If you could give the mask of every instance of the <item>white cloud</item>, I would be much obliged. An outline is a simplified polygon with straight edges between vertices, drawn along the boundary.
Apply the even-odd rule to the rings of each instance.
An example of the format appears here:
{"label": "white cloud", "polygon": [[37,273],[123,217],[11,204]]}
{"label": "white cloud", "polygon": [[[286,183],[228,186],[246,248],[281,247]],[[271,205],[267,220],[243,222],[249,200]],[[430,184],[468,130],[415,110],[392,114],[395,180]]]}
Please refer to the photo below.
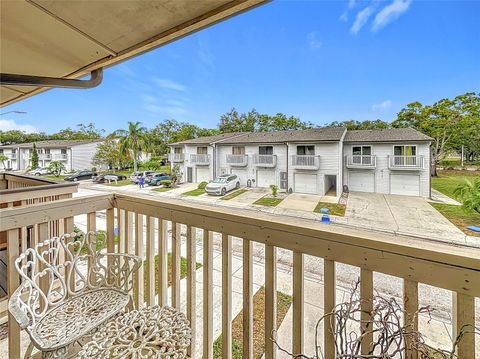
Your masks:
{"label": "white cloud", "polygon": [[376,31],[387,25],[389,23],[395,20],[409,9],[412,0],[393,0],[393,2],[386,6],[375,16],[372,27],[372,31]]}
{"label": "white cloud", "polygon": [[186,86],[172,80],[167,79],[163,79],[157,78],[158,79],[154,79],[155,83],[162,88],[167,89],[184,92],[187,90]]}
{"label": "white cloud", "polygon": [[353,34],[357,34],[361,29],[367,22],[370,17],[373,13],[373,7],[371,6],[367,6],[367,7],[357,13],[355,20],[351,28],[350,27],[350,32]]}
{"label": "white cloud", "polygon": [[3,131],[18,130],[23,131],[27,133],[32,133],[39,132],[37,128],[31,125],[24,125],[18,124],[13,120],[4,119],[0,119],[0,129]]}
{"label": "white cloud", "polygon": [[354,7],[355,7],[356,3],[356,0],[349,0],[348,5],[348,9],[350,9]]}
{"label": "white cloud", "polygon": [[372,105],[371,107],[372,111],[377,112],[382,112],[390,108],[392,104],[392,101],[390,100],[385,100],[385,101],[378,103]]}
{"label": "white cloud", "polygon": [[356,0],[349,0],[348,3],[347,8],[341,15],[339,19],[344,22],[347,22],[348,20],[348,14],[349,10],[355,7],[356,5]]}
{"label": "white cloud", "polygon": [[317,34],[316,32],[311,32],[307,34],[307,40],[310,48],[313,49],[317,49],[321,47],[322,46],[322,42],[318,39]]}

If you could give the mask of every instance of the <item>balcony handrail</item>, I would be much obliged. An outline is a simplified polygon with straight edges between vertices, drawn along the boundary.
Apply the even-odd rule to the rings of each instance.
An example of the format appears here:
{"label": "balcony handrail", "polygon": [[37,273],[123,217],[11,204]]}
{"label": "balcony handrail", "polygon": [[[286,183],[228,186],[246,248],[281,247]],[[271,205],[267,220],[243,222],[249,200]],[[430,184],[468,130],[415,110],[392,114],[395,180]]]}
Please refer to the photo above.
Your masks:
{"label": "balcony handrail", "polygon": [[184,159],[184,153],[169,153],[168,158],[169,156],[169,160],[174,162],[177,161],[183,161]]}
{"label": "balcony handrail", "polygon": [[347,161],[347,165],[369,166],[376,166],[376,155],[347,155],[346,157]]}
{"label": "balcony handrail", "polygon": [[313,167],[318,166],[318,160],[320,156],[318,155],[291,155],[291,159],[293,167],[294,166],[311,166]]}
{"label": "balcony handrail", "polygon": [[277,160],[277,155],[273,154],[263,155],[265,154],[256,154],[253,156],[253,160],[254,164],[264,164],[271,165],[275,164],[276,158]]}
{"label": "balcony handrail", "polygon": [[248,157],[249,156],[245,154],[227,154],[226,157],[227,163],[234,164],[236,164],[245,163]]}
{"label": "balcony handrail", "polygon": [[191,154],[190,157],[190,161],[193,163],[209,163],[210,161],[210,155],[208,154]]}
{"label": "balcony handrail", "polygon": [[424,168],[424,156],[422,155],[389,155],[389,163],[390,167],[395,168]]}
{"label": "balcony handrail", "polygon": [[[88,215],[90,228],[95,227],[96,212],[106,210],[107,247],[115,248],[114,238],[115,212],[119,228],[118,251],[126,248],[137,253],[143,253],[146,242],[146,266],[135,280],[135,302],[155,303],[155,281],[143,280],[144,270],[150,279],[157,270],[161,279],[158,295],[158,305],[167,305],[167,292],[171,290],[173,307],[180,307],[180,271],[173,269],[180,265],[181,227],[186,225],[187,265],[187,315],[192,322],[192,334],[195,334],[195,276],[195,242],[198,235],[196,229],[203,229],[204,283],[213,283],[213,233],[222,233],[222,252],[227,254],[222,263],[222,300],[222,309],[227,313],[232,311],[231,288],[231,273],[232,269],[231,246],[232,237],[244,238],[244,266],[252,266],[251,242],[265,243],[265,301],[274,303],[276,288],[272,277],[276,271],[276,247],[293,251],[293,290],[295,301],[303,303],[303,255],[310,255],[324,259],[324,286],[334,290],[324,290],[325,312],[329,312],[335,304],[335,262],[361,267],[362,297],[373,295],[373,271],[403,278],[405,286],[405,309],[412,314],[418,307],[418,282],[454,291],[457,299],[454,309],[455,326],[459,331],[466,323],[475,324],[475,297],[480,297],[480,248],[455,247],[444,243],[340,226],[322,227],[313,221],[258,212],[253,216],[242,209],[227,209],[166,198],[154,199],[146,195],[104,194],[49,202],[20,208],[0,209],[2,228],[8,231],[9,241],[18,240],[19,228],[84,214]],[[209,350],[213,346],[212,321],[213,293],[203,290],[204,307],[203,332]],[[299,312],[302,306],[293,305],[293,327],[298,329],[293,334],[293,345],[298,345],[303,335],[303,316]],[[172,287],[167,289],[167,225],[171,222],[172,260]],[[458,357],[471,357],[475,350],[473,335],[465,335],[458,347]],[[248,321],[253,322],[250,312],[245,309],[253,295],[250,276],[244,276],[244,312]],[[265,330],[268,337],[275,326],[275,305],[265,307]],[[135,238],[131,237],[133,221],[146,225],[146,232],[135,230]],[[333,344],[329,333],[325,331],[325,350],[333,350]],[[270,354],[275,348],[273,342],[266,340],[266,358],[272,358]],[[156,253],[161,253],[158,270],[152,265]],[[15,326],[9,326],[9,335],[20,336]],[[231,318],[223,322],[223,328],[231,327]],[[222,337],[223,345],[231,343],[231,338]],[[252,338],[251,330],[247,329],[245,336]],[[125,247],[127,239],[132,246]]]}

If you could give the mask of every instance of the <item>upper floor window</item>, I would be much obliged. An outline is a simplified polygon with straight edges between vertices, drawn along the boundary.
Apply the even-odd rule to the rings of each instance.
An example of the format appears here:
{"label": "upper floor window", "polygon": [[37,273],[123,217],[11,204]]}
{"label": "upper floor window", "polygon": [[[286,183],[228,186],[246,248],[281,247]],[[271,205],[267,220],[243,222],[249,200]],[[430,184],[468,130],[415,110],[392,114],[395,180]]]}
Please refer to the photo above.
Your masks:
{"label": "upper floor window", "polygon": [[358,156],[362,155],[365,156],[369,156],[372,154],[371,147],[372,146],[353,146],[352,149],[352,153],[354,156]]}
{"label": "upper floor window", "polygon": [[208,148],[206,147],[197,147],[197,154],[207,154],[208,152]]}
{"label": "upper floor window", "polygon": [[315,155],[315,146],[313,145],[303,145],[301,146],[297,146],[297,155]]}
{"label": "upper floor window", "polygon": [[180,147],[175,147],[174,149],[174,153],[177,154],[181,154],[183,153],[183,149]]}
{"label": "upper floor window", "polygon": [[394,146],[394,155],[399,156],[415,156],[416,154],[416,146],[412,145],[401,145],[397,146]]}
{"label": "upper floor window", "polygon": [[4,152],[4,150],[2,149],[0,149],[0,154],[3,154]]}
{"label": "upper floor window", "polygon": [[65,149],[61,149],[61,154],[67,154],[67,150]]}
{"label": "upper floor window", "polygon": [[259,146],[259,155],[273,155],[273,146]]}
{"label": "upper floor window", "polygon": [[232,154],[235,155],[244,155],[245,153],[245,147],[243,146],[233,146],[232,149]]}

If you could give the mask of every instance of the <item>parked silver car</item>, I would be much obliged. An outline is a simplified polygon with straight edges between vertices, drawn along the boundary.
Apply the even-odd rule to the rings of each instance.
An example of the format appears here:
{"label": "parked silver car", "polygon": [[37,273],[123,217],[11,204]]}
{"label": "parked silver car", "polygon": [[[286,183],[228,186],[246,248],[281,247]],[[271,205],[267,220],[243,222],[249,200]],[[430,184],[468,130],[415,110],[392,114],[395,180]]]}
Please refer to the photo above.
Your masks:
{"label": "parked silver car", "polygon": [[42,175],[46,175],[52,172],[46,167],[39,167],[37,168],[32,170],[28,172],[28,174],[38,176]]}
{"label": "parked silver car", "polygon": [[231,174],[225,174],[227,175],[222,175],[216,178],[208,184],[205,188],[206,193],[210,195],[225,195],[227,192],[240,187],[240,181],[237,175]]}

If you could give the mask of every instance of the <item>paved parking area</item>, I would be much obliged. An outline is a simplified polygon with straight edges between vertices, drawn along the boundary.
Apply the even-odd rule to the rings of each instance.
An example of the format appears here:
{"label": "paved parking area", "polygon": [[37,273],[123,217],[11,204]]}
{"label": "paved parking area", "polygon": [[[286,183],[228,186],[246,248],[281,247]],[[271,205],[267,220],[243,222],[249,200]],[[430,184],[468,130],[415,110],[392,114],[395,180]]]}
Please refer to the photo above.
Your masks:
{"label": "paved parking area", "polygon": [[313,211],[320,200],[321,200],[322,196],[318,195],[308,194],[292,193],[285,198],[277,207],[311,212]]}
{"label": "paved parking area", "polygon": [[425,198],[419,197],[355,192],[351,192],[348,199],[347,209],[345,214],[346,224],[361,227],[367,229],[376,229],[388,231],[394,231],[398,233],[432,238],[447,241],[464,241],[465,235],[434,208],[429,204]]}

